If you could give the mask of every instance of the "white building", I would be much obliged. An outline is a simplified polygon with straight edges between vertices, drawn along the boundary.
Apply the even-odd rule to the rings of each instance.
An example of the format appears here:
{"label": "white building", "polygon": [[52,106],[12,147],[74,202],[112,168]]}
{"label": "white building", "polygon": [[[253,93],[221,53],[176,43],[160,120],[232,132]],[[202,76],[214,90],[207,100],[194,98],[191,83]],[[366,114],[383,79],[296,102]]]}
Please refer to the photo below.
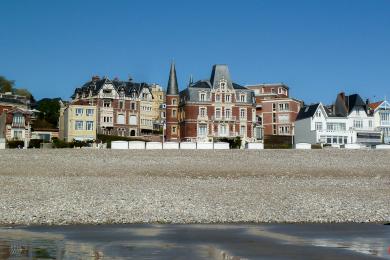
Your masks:
{"label": "white building", "polygon": [[377,130],[382,132],[383,138],[384,143],[390,143],[390,103],[386,101],[380,101],[378,102],[369,104],[370,111],[373,116],[374,120],[374,124]]}
{"label": "white building", "polygon": [[356,94],[345,97],[344,93],[340,93],[337,97],[335,104],[330,107],[326,107],[321,103],[302,107],[298,115],[295,124],[295,143],[307,143],[316,144],[316,143],[341,145],[346,144],[359,144],[370,145],[377,144],[382,142],[381,132],[375,129],[374,118],[368,112],[366,103],[364,103],[360,96]]}

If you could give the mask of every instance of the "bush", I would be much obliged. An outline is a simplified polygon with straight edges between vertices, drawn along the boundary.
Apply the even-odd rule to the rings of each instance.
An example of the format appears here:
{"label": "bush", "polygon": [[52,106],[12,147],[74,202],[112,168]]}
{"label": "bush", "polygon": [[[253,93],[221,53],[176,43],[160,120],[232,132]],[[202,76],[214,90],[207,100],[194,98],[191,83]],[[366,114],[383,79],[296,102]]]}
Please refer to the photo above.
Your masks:
{"label": "bush", "polygon": [[292,144],[288,144],[284,143],[280,144],[270,143],[265,143],[264,145],[264,149],[293,149]]}
{"label": "bush", "polygon": [[40,144],[44,142],[43,141],[42,139],[31,139],[29,143],[28,149],[29,148],[40,148]]}
{"label": "bush", "polygon": [[24,141],[14,140],[10,141],[7,141],[7,144],[8,148],[13,149],[19,148],[23,148],[24,146]]}
{"label": "bush", "polygon": [[229,148],[232,149],[240,149],[241,147],[241,138],[238,136],[233,139],[229,138],[214,138],[214,142],[225,142],[229,143]]}
{"label": "bush", "polygon": [[322,149],[322,148],[321,144],[312,144],[311,147],[313,149]]}

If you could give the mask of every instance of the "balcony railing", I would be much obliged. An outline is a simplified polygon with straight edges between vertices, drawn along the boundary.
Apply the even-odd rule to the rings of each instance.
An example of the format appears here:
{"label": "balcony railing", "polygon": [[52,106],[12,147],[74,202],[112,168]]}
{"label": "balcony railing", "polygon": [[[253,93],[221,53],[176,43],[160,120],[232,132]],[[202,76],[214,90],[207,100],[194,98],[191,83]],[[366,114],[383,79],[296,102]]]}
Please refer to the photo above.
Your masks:
{"label": "balcony railing", "polygon": [[213,116],[212,115],[211,120],[216,121],[236,121],[236,116],[232,116],[228,117],[224,116],[218,117]]}
{"label": "balcony railing", "polygon": [[207,121],[208,120],[208,116],[207,115],[203,116],[202,115],[198,115],[197,120],[202,121]]}

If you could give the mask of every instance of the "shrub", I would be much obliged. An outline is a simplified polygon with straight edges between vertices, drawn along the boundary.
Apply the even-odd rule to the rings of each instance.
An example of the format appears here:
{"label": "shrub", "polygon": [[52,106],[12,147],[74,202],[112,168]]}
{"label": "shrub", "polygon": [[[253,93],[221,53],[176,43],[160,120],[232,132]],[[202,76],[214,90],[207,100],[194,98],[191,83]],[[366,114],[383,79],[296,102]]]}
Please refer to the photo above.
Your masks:
{"label": "shrub", "polygon": [[23,148],[24,146],[24,141],[14,140],[10,140],[12,141],[7,141],[7,144],[8,148],[12,149],[19,148]]}
{"label": "shrub", "polygon": [[28,149],[29,148],[40,148],[40,144],[44,142],[43,141],[42,139],[31,139],[29,143]]}
{"label": "shrub", "polygon": [[229,143],[229,148],[232,149],[240,149],[241,147],[241,138],[238,136],[233,139],[229,138],[214,138],[214,142],[225,142]]}

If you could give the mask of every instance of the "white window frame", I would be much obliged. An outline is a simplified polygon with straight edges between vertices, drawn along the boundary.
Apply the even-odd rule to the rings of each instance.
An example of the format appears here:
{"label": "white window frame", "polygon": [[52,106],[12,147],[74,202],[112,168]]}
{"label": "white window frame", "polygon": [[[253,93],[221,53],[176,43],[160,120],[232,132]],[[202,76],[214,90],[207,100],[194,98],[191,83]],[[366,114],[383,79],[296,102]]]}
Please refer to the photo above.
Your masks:
{"label": "white window frame", "polygon": [[83,130],[84,126],[84,122],[80,120],[76,120],[75,123],[75,130]]}

